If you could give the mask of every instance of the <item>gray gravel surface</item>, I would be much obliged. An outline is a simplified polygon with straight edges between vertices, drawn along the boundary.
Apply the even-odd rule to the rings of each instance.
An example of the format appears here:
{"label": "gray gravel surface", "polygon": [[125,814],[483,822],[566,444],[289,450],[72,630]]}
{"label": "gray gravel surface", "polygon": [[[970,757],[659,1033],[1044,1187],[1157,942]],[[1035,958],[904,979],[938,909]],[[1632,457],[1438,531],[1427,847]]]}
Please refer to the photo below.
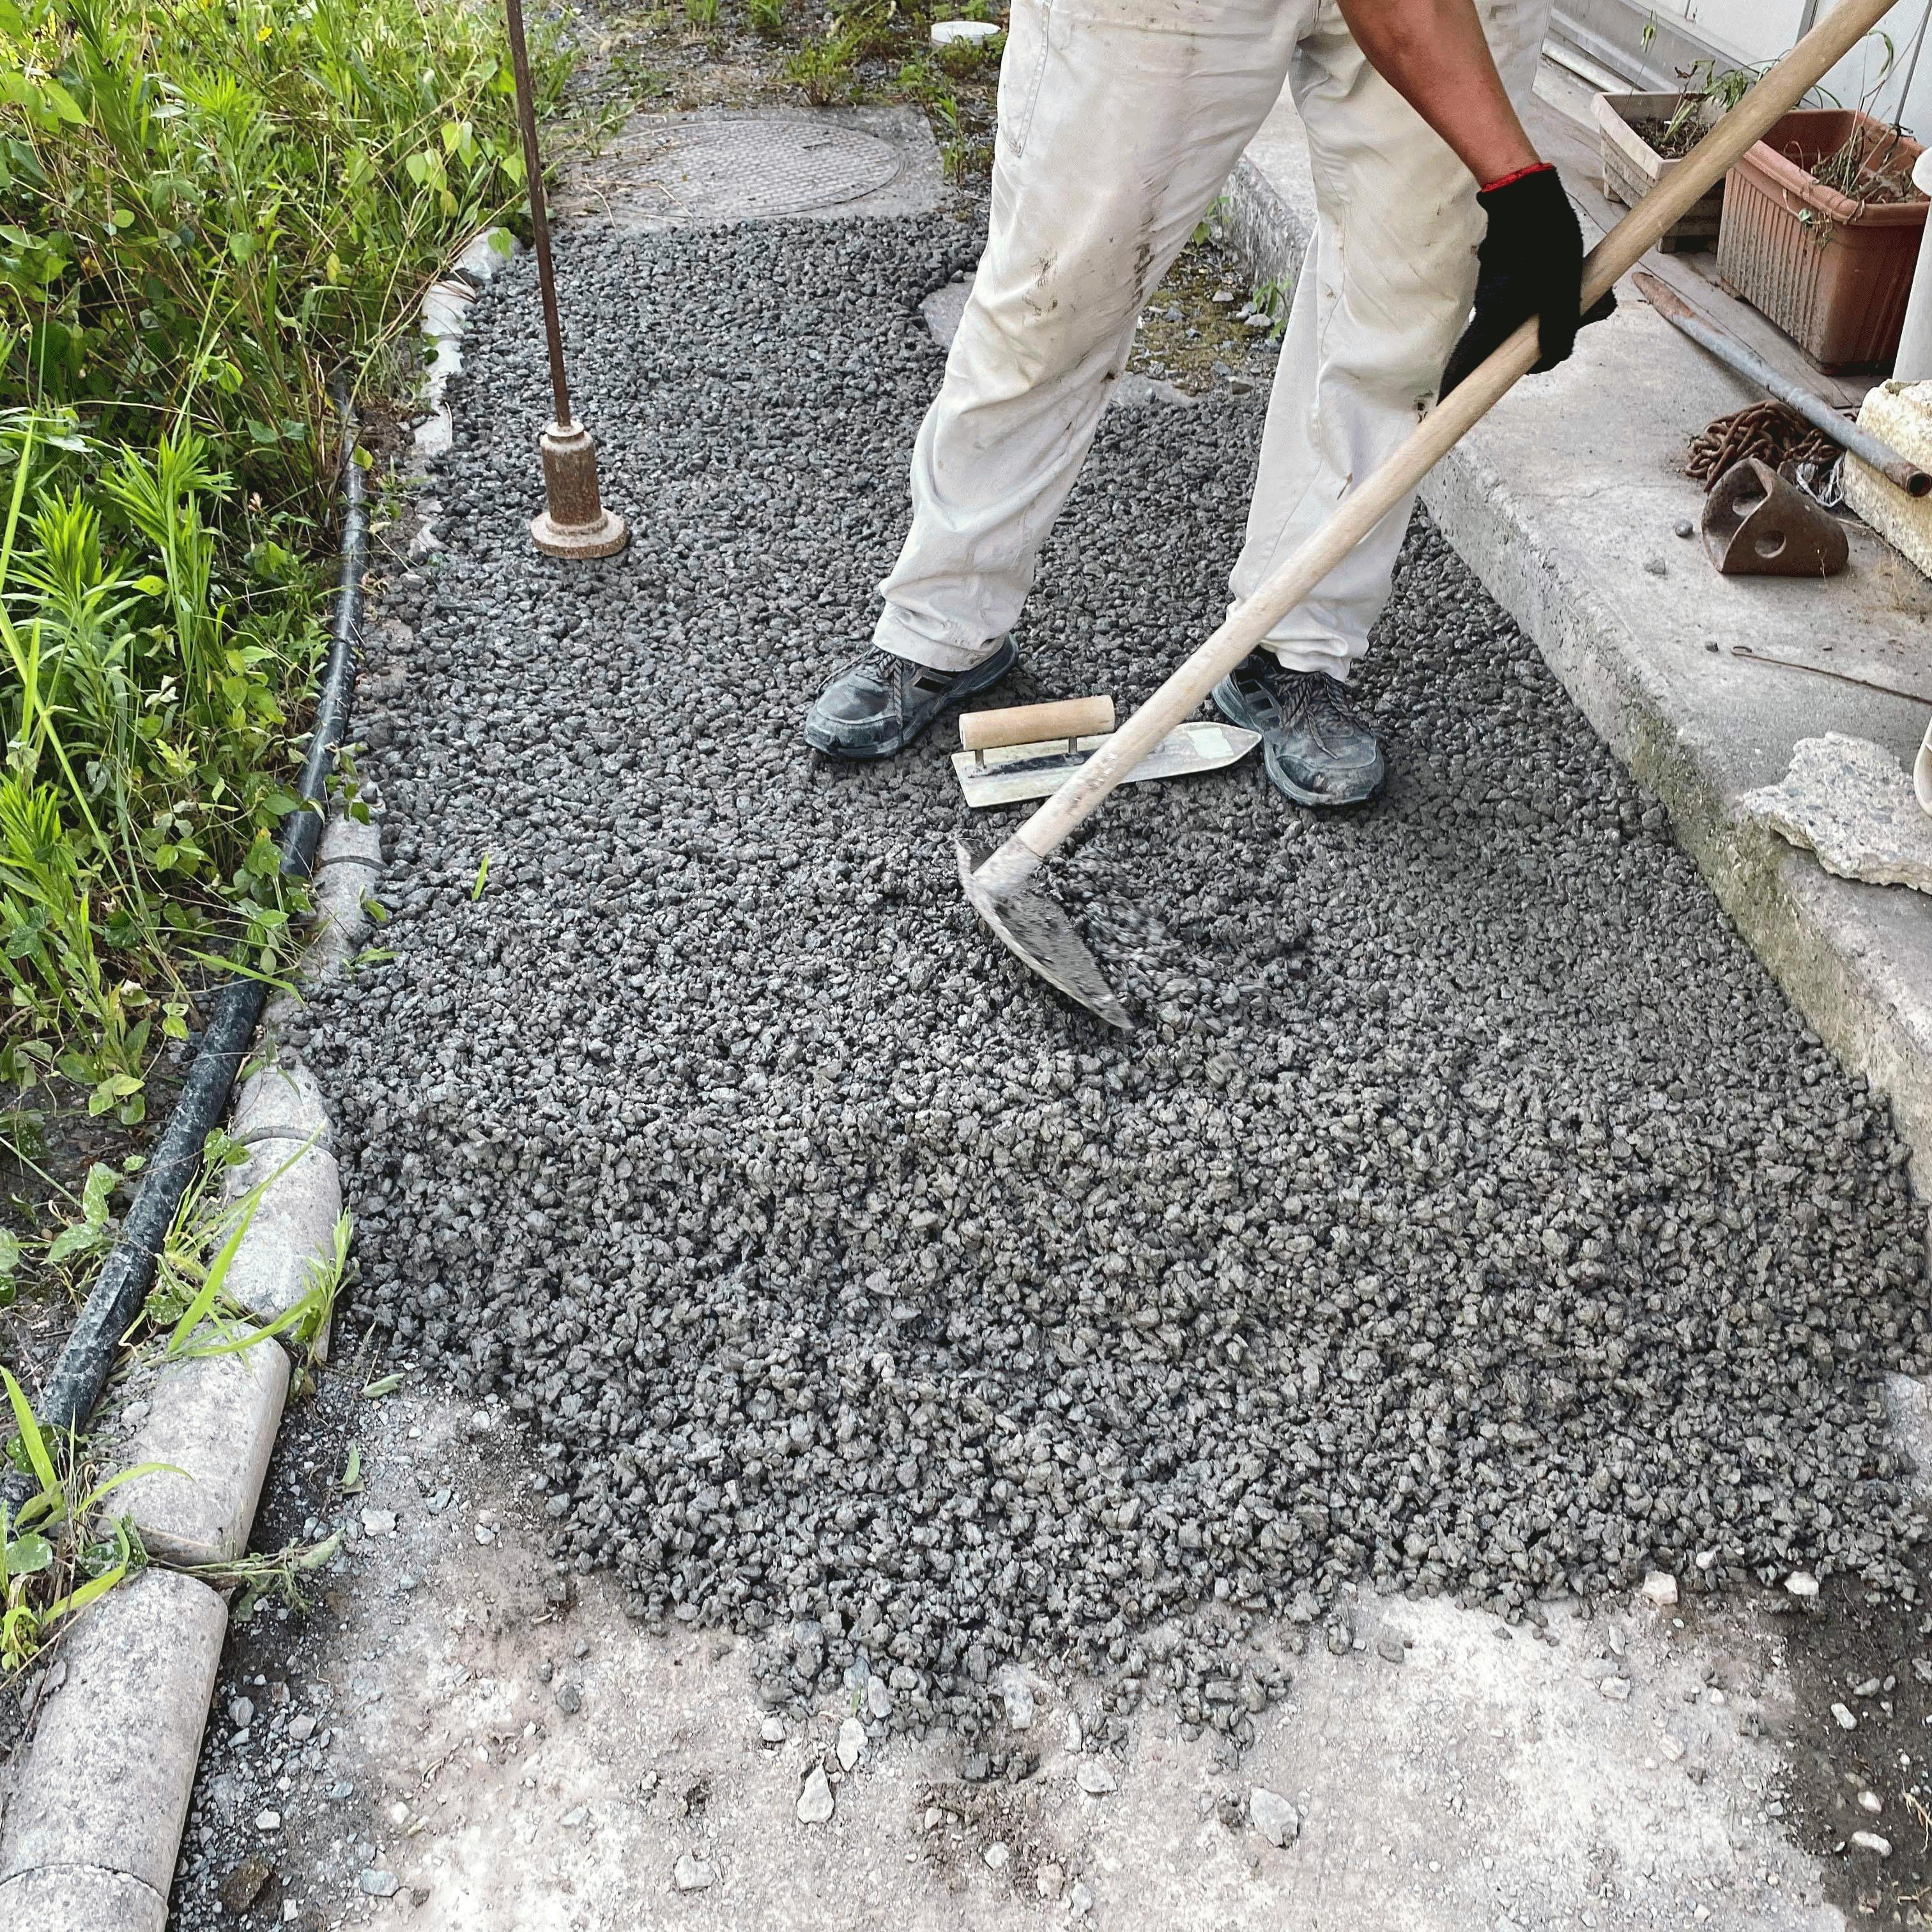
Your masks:
{"label": "gray gravel surface", "polygon": [[[1141,1633],[1203,1602],[1191,1635],[1265,1610],[1324,1622],[1343,1582],[1454,1593],[1514,1614],[1546,1593],[1628,1586],[1655,1566],[1694,1590],[1801,1566],[1903,1589],[1918,1538],[1870,1378],[1925,1357],[1922,1226],[1886,1112],[1792,1016],[1680,852],[1523,640],[1427,528],[1417,529],[1363,687],[1392,745],[1387,799],[1340,818],[1289,808],[1253,767],[1122,795],[1054,876],[1142,1024],[1124,1039],[1023,977],[962,908],[949,840],[968,819],[937,742],[886,768],[837,768],[797,742],[803,707],[858,638],[903,529],[905,454],[942,366],[915,306],[972,252],[967,230],[941,221],[748,227],[566,250],[562,266],[584,412],[603,437],[604,485],[639,541],[608,565],[556,566],[526,543],[544,390],[527,267],[478,303],[454,452],[434,478],[448,556],[398,596],[373,760],[390,806],[393,960],[317,999],[309,1045],[338,1107],[363,1269],[357,1310],[465,1393],[498,1388],[527,1422],[562,1553],[625,1577],[638,1612],[761,1631],[772,1695],[883,1675],[897,1721],[981,1719],[1001,1658],[1076,1652],[1134,1681],[1162,1670],[1238,1737],[1256,1688],[1204,1683],[1212,1660]],[[1104,688],[1131,703],[1220,614],[1263,400],[1221,390],[1192,408],[1114,411],[1049,553],[1006,701]]]}

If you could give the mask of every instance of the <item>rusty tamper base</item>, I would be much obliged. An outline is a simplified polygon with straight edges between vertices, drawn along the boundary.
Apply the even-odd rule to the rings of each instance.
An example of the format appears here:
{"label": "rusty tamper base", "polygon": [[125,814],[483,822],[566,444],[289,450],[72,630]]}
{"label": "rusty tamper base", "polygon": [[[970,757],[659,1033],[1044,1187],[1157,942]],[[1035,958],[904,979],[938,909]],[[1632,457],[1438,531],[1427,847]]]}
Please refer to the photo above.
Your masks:
{"label": "rusty tamper base", "polygon": [[610,556],[624,547],[628,538],[625,519],[601,506],[593,437],[580,423],[563,427],[554,421],[546,426],[540,440],[548,508],[532,521],[531,532],[537,548],[548,555],[573,559],[594,559]]}

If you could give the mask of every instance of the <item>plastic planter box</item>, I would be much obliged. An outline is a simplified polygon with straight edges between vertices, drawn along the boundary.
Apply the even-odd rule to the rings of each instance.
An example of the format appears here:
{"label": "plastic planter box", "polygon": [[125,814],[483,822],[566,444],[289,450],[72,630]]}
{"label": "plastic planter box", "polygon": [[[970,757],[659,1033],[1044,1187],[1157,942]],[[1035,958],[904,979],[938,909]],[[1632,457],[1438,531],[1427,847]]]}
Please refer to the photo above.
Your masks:
{"label": "plastic planter box", "polygon": [[1794,111],[1777,124],[1767,139],[1754,146],[1728,175],[1717,261],[1720,282],[1792,336],[1811,361],[1827,372],[1889,367],[1898,346],[1928,204],[1924,199],[1888,204],[1852,200],[1813,178],[1809,169],[1837,152],[1858,123],[1905,172],[1922,153],[1921,144],[1892,134],[1884,124],[1847,110]]}
{"label": "plastic planter box", "polygon": [[[1636,130],[1634,123],[1651,120],[1670,122],[1687,97],[1679,93],[1598,93],[1594,98],[1594,118],[1600,135],[1604,190],[1607,199],[1632,207],[1681,164],[1681,158],[1664,158]],[[1668,230],[1659,246],[1666,253],[1706,249],[1716,244],[1725,188],[1721,181]],[[1715,114],[1708,107],[1700,112],[1700,124],[1708,127]]]}

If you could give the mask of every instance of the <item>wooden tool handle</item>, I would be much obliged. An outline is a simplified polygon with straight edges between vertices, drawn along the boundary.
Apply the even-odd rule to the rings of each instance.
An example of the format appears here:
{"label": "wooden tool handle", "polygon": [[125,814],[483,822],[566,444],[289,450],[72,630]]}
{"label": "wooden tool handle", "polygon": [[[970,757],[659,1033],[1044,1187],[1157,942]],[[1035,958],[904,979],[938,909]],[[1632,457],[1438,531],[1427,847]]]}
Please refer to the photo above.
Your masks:
{"label": "wooden tool handle", "polygon": [[[1124,778],[1280,620],[1306,599],[1384,517],[1400,506],[1434,466],[1536,362],[1539,350],[1534,320],[1521,327],[1429,414],[1262,587],[1234,610],[1121,728],[987,860],[975,875],[994,897],[1010,896],[1096,810]],[[1798,41],[1590,253],[1584,265],[1580,304],[1587,310],[1885,15],[1895,0],[1844,0]]]}
{"label": "wooden tool handle", "polygon": [[973,752],[1034,742],[1058,740],[1107,734],[1114,729],[1115,712],[1112,699],[1105,694],[962,714],[959,719],[960,742],[963,749]]}

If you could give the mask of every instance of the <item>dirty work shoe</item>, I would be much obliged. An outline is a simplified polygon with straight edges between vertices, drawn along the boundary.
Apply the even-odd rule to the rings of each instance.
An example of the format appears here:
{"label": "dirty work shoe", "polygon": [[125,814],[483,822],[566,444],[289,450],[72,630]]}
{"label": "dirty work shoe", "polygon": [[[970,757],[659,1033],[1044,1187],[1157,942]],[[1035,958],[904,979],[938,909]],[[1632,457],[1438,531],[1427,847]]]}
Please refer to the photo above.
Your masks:
{"label": "dirty work shoe", "polygon": [[1372,796],[1383,783],[1386,770],[1381,747],[1372,730],[1350,703],[1345,685],[1325,672],[1291,672],[1266,650],[1256,650],[1214,689],[1215,705],[1229,721],[1262,733],[1265,767],[1270,781],[1290,798],[1310,806],[1335,806],[1358,803]]}
{"label": "dirty work shoe", "polygon": [[1015,665],[1018,652],[1010,638],[1003,638],[991,656],[964,671],[948,674],[899,657],[877,646],[829,682],[813,704],[805,722],[802,734],[810,746],[829,755],[854,760],[880,759],[896,754],[922,733],[945,707],[991,686]]}

